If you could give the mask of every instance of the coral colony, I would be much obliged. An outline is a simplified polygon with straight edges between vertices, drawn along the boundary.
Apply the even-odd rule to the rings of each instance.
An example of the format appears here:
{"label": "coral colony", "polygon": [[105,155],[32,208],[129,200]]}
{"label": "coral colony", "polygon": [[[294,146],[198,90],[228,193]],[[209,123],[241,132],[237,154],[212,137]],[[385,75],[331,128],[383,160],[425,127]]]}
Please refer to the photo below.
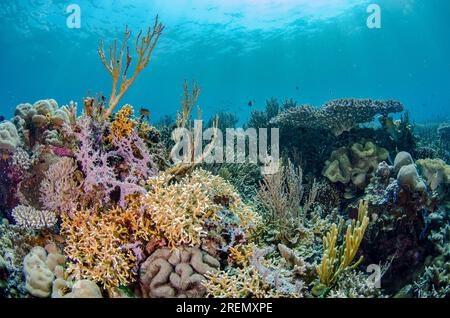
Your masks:
{"label": "coral colony", "polygon": [[[232,129],[237,121],[231,114],[221,113],[202,127],[200,109],[196,122],[192,115],[200,95],[199,84],[185,82],[180,111],[175,120],[152,126],[129,105],[120,105],[121,99],[149,63],[165,28],[156,18],[154,26],[136,36],[134,59],[128,44],[132,33],[126,28],[122,42],[115,41],[107,51],[101,41],[98,51],[102,63],[113,80],[109,99],[89,96],[84,99],[82,115],[78,115],[75,102],[61,107],[52,99],[17,105],[14,118],[0,123],[0,211],[3,217],[0,227],[0,296],[5,297],[73,298],[88,297],[200,298],[207,297],[263,298],[268,297],[449,297],[449,249],[450,167],[448,163],[449,127],[444,125],[437,129],[434,144],[411,124],[402,104],[397,101],[343,99],[331,101],[319,108],[289,100],[280,105],[275,99],[268,100],[266,110],[253,112],[244,130],[225,132],[227,128]],[[403,113],[399,121],[391,117],[392,113]],[[266,170],[268,161],[273,169]]]}

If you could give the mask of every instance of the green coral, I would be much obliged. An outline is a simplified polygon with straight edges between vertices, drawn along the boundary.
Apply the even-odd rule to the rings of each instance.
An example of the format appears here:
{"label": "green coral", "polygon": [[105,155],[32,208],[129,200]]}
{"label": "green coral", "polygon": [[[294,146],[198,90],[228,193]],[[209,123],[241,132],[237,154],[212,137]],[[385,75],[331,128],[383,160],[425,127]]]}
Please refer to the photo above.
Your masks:
{"label": "green coral", "polygon": [[376,169],[376,168],[380,162],[386,160],[388,157],[388,152],[385,148],[379,147],[369,140],[368,142],[362,143],[356,143],[349,147],[343,147],[336,150],[332,153],[330,159],[326,161],[325,166],[322,172],[323,176],[327,177],[333,183],[339,182],[343,184],[347,184],[351,182],[355,187],[359,188],[363,187],[367,180],[367,175]]}

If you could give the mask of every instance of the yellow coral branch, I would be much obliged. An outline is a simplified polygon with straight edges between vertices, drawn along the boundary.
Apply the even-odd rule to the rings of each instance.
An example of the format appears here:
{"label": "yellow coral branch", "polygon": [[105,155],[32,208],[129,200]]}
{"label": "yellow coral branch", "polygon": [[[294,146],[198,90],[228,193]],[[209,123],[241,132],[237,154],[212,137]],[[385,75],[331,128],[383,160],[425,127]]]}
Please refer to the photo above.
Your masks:
{"label": "yellow coral branch", "polygon": [[361,201],[358,210],[358,221],[348,225],[345,238],[344,246],[336,247],[338,232],[337,225],[333,223],[331,231],[323,238],[324,252],[321,263],[321,264],[316,267],[320,279],[320,283],[326,286],[330,286],[335,283],[340,273],[347,269],[357,267],[363,260],[362,256],[355,264],[351,265],[355,257],[369,222],[369,218],[367,217],[368,209],[368,201]]}

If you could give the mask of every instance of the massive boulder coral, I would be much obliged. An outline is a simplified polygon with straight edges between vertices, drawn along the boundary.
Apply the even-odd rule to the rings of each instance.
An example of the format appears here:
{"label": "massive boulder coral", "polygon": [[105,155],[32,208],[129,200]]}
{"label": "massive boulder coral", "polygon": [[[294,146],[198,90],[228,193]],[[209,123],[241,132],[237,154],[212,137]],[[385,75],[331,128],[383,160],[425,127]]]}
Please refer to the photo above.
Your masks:
{"label": "massive boulder coral", "polygon": [[65,258],[60,254],[57,251],[53,246],[47,246],[45,250],[43,247],[37,246],[32,249],[28,255],[24,258],[23,267],[26,280],[26,287],[29,293],[33,296],[41,298],[45,298],[50,296],[52,291],[52,284],[55,279],[54,270],[57,265],[61,265],[65,262]]}
{"label": "massive boulder coral", "polygon": [[202,284],[205,280],[205,274],[217,271],[220,267],[219,261],[210,255],[198,248],[179,248],[172,250],[169,248],[158,249],[151,255],[147,259],[141,266],[140,271],[140,281],[142,293],[144,298],[200,298],[204,296],[206,292],[205,288]]}
{"label": "massive boulder coral", "polygon": [[8,153],[12,153],[20,143],[20,139],[16,128],[12,122],[6,121],[1,123],[0,124],[0,151],[3,151]]}
{"label": "massive boulder coral", "polygon": [[400,102],[391,100],[384,101],[380,100],[360,99],[339,99],[327,103],[319,109],[317,109],[309,105],[305,105],[298,107],[289,108],[270,121],[273,124],[291,128],[302,128],[330,130],[335,136],[341,135],[343,132],[348,131],[356,125],[373,121],[375,116],[378,114],[386,116],[390,113],[395,113],[402,112],[404,108]]}
{"label": "massive boulder coral", "polygon": [[55,244],[51,243],[44,248],[39,246],[34,247],[26,256],[23,263],[23,268],[26,281],[26,287],[28,291],[32,296],[42,298],[52,297],[53,298],[101,298],[102,294],[100,288],[93,282],[89,280],[77,280],[73,281],[67,278],[67,274],[64,267],[66,259]]}

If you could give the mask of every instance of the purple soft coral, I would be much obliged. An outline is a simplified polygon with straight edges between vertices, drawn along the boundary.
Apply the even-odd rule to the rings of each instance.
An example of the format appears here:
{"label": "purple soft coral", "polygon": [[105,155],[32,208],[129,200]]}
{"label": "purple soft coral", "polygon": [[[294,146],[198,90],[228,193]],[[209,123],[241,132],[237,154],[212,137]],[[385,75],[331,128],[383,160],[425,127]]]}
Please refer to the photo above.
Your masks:
{"label": "purple soft coral", "polygon": [[[140,180],[156,174],[156,165],[152,162],[151,157],[139,136],[134,131],[130,138],[124,138],[114,144],[118,149],[107,152],[95,147],[98,143],[94,143],[104,132],[106,126],[95,126],[95,123],[88,117],[84,115],[79,121],[80,132],[76,133],[77,137],[80,142],[79,148],[75,155],[80,164],[85,175],[84,186],[86,192],[96,191],[100,186],[104,192],[104,203],[110,202],[110,195],[116,188],[120,188],[120,196],[119,205],[124,208],[126,204],[125,198],[129,195],[136,193],[146,193],[146,189],[137,184]],[[127,174],[118,176],[108,160],[115,157],[121,157],[128,166],[129,170]],[[142,159],[136,158],[133,151],[133,145],[137,148]]]}

